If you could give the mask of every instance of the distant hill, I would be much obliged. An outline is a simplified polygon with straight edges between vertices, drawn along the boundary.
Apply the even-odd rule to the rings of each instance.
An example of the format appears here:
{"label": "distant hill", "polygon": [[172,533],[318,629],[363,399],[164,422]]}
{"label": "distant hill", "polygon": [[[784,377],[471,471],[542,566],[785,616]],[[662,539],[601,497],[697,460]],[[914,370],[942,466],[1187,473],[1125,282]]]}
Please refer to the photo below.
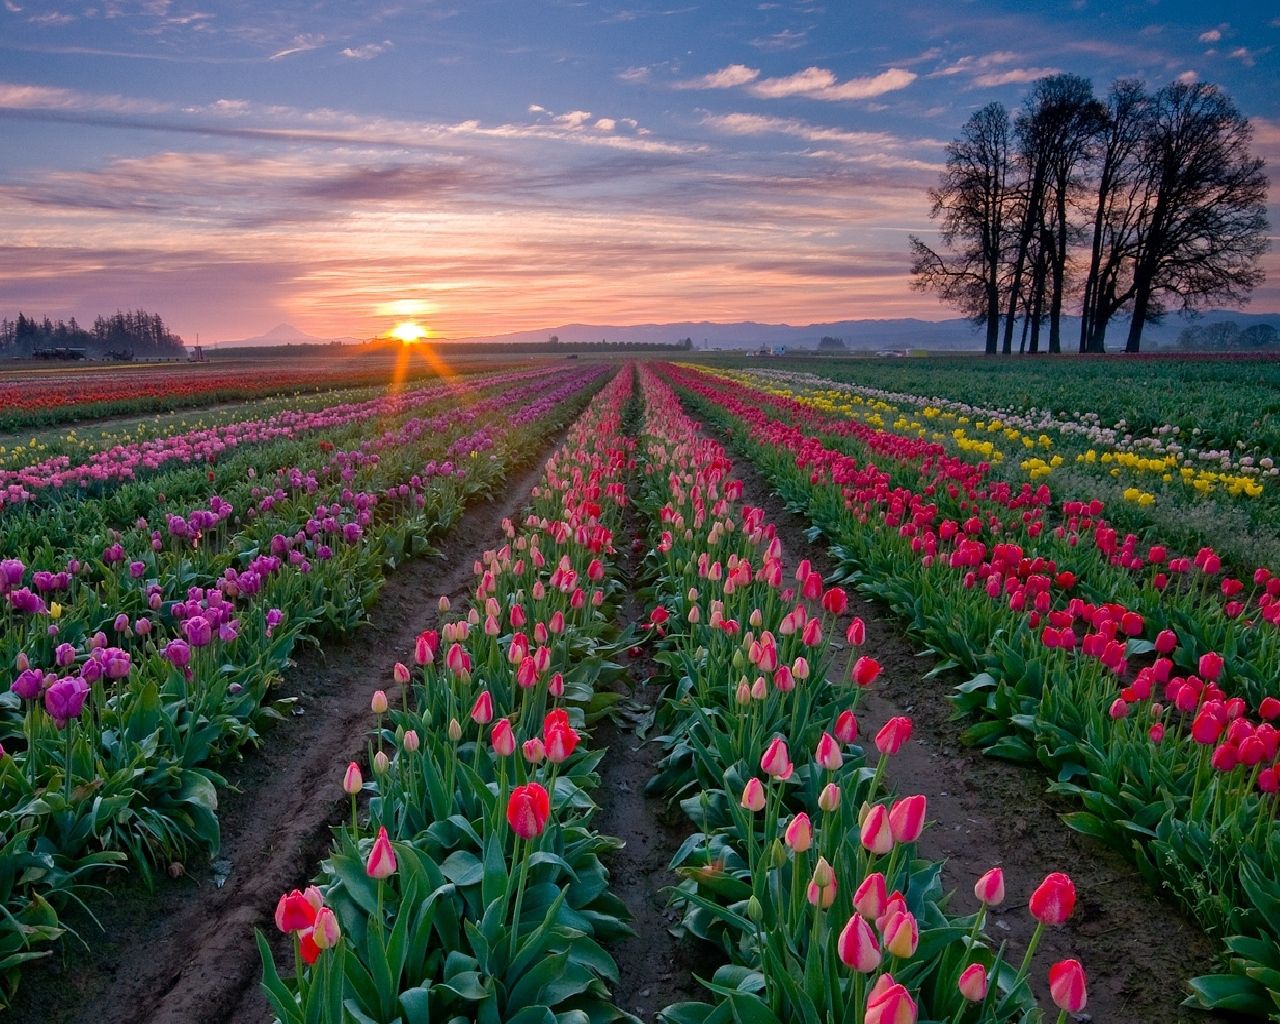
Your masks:
{"label": "distant hill", "polygon": [[[564,342],[616,341],[668,344],[689,336],[697,348],[755,349],[763,345],[815,350],[823,336],[841,337],[849,351],[900,349],[981,350],[984,335],[963,317],[932,321],[913,318],[848,320],[804,325],[774,324],[753,322],[721,323],[692,321],[624,326],[596,324],[566,324],[557,327],[456,340],[472,342],[541,342],[554,335]],[[1191,322],[1206,324],[1233,322],[1243,329],[1258,323],[1280,324],[1280,314],[1251,314],[1215,309],[1192,321],[1180,316],[1170,316],[1160,325],[1148,324],[1143,337],[1144,348],[1171,347],[1181,332]],[[1079,319],[1067,316],[1064,320],[1065,350],[1074,351],[1078,345]],[[1109,349],[1122,349],[1129,321],[1117,319],[1109,331]],[[1042,345],[1047,341],[1047,331],[1042,334]]]}
{"label": "distant hill", "polygon": [[357,343],[361,340],[347,336],[336,338],[320,337],[308,334],[290,324],[281,323],[261,335],[245,339],[221,341],[212,343],[212,347],[221,348],[275,346],[294,344],[325,344],[336,341],[346,344]]}

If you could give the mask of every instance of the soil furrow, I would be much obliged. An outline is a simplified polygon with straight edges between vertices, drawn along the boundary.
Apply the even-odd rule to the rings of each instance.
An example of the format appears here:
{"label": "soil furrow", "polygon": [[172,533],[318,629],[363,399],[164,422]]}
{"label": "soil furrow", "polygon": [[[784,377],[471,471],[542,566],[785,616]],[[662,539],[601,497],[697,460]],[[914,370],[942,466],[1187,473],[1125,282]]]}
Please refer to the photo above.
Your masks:
{"label": "soil furrow", "polygon": [[[1074,879],[1080,897],[1075,915],[1065,928],[1047,930],[1035,959],[1031,981],[1042,1006],[1050,1007],[1047,966],[1063,957],[1080,959],[1088,976],[1088,1009],[1078,1019],[1110,1024],[1159,1021],[1163,1024],[1220,1024],[1229,1018],[1180,1008],[1186,979],[1214,968],[1214,945],[1179,909],[1155,896],[1130,862],[1093,839],[1070,830],[1058,816],[1075,807],[1045,791],[1045,778],[1029,768],[989,758],[957,741],[964,725],[954,720],[947,696],[958,679],[953,673],[925,679],[937,660],[918,653],[886,608],[853,592],[841,633],[854,614],[865,620],[867,637],[863,651],[880,661],[884,671],[859,706],[860,733],[874,764],[873,735],[891,716],[908,715],[914,722],[913,739],[890,761],[888,773],[900,795],[925,794],[932,823],[917,845],[922,857],[944,862],[943,881],[957,911],[970,914],[978,905],[972,893],[973,882],[991,866],[1003,866],[1008,899],[989,919],[987,934],[1008,944],[1006,958],[1018,963],[1036,925],[1026,908],[1026,900],[1048,871],[1065,871]],[[805,557],[827,578],[834,576],[835,565],[825,546],[807,540],[808,520],[788,512],[760,472],[730,446],[736,476],[744,482],[744,502],[765,508],[766,520],[775,523],[789,565]],[[707,426],[708,433],[729,445],[729,437]]]}
{"label": "soil furrow", "polygon": [[[491,502],[470,507],[436,543],[436,557],[413,559],[388,576],[368,621],[352,637],[301,650],[282,687],[298,696],[296,716],[266,735],[264,747],[227,771],[235,790],[221,799],[222,846],[215,861],[191,866],[180,880],[162,879],[151,894],[134,879],[112,887],[113,898],[90,900],[106,934],[83,915],[71,915],[89,949],[70,940],[24,978],[9,1019],[58,1024],[213,1024],[269,1021],[271,1017],[259,987],[260,963],[252,932],[258,927],[276,940],[272,916],[279,893],[306,884],[330,846],[330,826],[343,819],[348,804],[340,786],[342,770],[350,760],[363,760],[371,694],[376,688],[392,689],[392,667],[410,652],[416,635],[436,622],[438,594],[461,598],[471,590],[474,561],[501,536],[501,520],[520,511],[543,470],[542,460],[522,466]],[[545,457],[563,440],[563,430],[539,450]]]}

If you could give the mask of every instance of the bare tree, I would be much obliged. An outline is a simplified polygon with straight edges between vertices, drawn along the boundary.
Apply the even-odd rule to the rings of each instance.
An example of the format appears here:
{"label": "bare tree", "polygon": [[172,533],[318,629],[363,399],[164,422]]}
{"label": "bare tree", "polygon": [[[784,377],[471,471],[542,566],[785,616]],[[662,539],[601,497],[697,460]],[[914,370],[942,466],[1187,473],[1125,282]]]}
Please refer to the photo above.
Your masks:
{"label": "bare tree", "polygon": [[913,289],[937,291],[943,301],[956,305],[967,317],[986,326],[986,353],[996,354],[999,335],[1002,275],[1008,241],[1007,215],[1010,160],[1010,118],[1002,104],[991,103],[974,113],[965,124],[958,139],[947,146],[947,163],[938,188],[931,192],[931,219],[941,219],[941,239],[948,252],[939,253],[915,236],[911,236]]}
{"label": "bare tree", "polygon": [[1133,310],[1126,351],[1139,352],[1142,330],[1148,318],[1161,313],[1167,300],[1189,311],[1218,301],[1243,302],[1264,277],[1258,261],[1268,247],[1265,206],[1268,184],[1263,161],[1251,153],[1252,127],[1228,96],[1211,84],[1174,82],[1154,94],[1143,158],[1154,174],[1149,216],[1139,239],[1133,271]]}

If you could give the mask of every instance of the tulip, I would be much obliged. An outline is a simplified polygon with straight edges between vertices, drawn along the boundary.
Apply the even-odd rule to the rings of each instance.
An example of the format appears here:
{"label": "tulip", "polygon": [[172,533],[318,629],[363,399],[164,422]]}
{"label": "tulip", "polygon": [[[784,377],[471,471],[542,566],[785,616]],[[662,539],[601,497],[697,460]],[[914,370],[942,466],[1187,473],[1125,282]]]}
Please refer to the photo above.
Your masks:
{"label": "tulip", "polygon": [[550,813],[550,800],[547,790],[537,782],[516,787],[510,794],[507,807],[507,820],[513,832],[522,839],[530,840],[541,834],[545,827]]}
{"label": "tulip", "polygon": [[351,762],[348,766],[344,775],[343,784],[344,792],[353,797],[359,794],[363,787],[363,781],[362,774],[359,767],[355,762]]}
{"label": "tulip", "polygon": [[883,805],[878,804],[871,808],[862,826],[860,836],[862,844],[869,852],[879,855],[888,854],[895,844],[888,812]]}
{"label": "tulip", "polygon": [[312,932],[312,938],[316,946],[321,950],[333,948],[341,938],[341,931],[335,913],[329,907],[322,907],[317,913]]}
{"label": "tulip", "polygon": [[385,826],[381,827],[372,847],[366,865],[366,872],[368,876],[380,881],[395,873],[397,867],[395,854],[387,833]]}
{"label": "tulip", "polygon": [[766,801],[763,786],[758,778],[752,777],[745,785],[739,805],[753,813],[759,812],[764,809]]}
{"label": "tulip", "polygon": [[379,715],[385,714],[388,709],[388,700],[385,691],[381,690],[375,690],[372,696],[370,706],[373,713]]}
{"label": "tulip", "polygon": [[1075,1014],[1079,1013],[1084,1009],[1087,999],[1085,975],[1082,965],[1077,960],[1069,959],[1056,963],[1050,968],[1049,977],[1050,993],[1055,1005],[1065,1012]]}
{"label": "tulip", "polygon": [[1215,682],[1220,678],[1224,665],[1224,658],[1219,654],[1211,651],[1201,656],[1198,663],[1199,675],[1209,682]]}
{"label": "tulip", "polygon": [[511,756],[515,752],[516,742],[509,718],[502,718],[493,725],[491,736],[494,752],[501,757]]}
{"label": "tulip", "polygon": [[784,839],[788,846],[796,853],[806,852],[812,845],[812,828],[808,813],[801,812],[794,816],[784,831]]}
{"label": "tulip", "polygon": [[870,926],[862,916],[854,914],[839,935],[837,948],[840,959],[847,966],[860,973],[869,974],[875,971],[880,965],[882,958],[878,941]]}
{"label": "tulip", "polygon": [[1048,875],[1032,895],[1029,902],[1030,913],[1040,922],[1049,925],[1061,925],[1069,919],[1074,909],[1076,898],[1075,888],[1070,878],[1065,873],[1055,872]]}
{"label": "tulip", "polygon": [[917,1017],[917,1007],[904,986],[895,982],[891,974],[882,974],[869,993],[862,1024],[915,1024]]}
{"label": "tulip", "polygon": [[316,917],[316,909],[300,890],[295,889],[279,898],[275,912],[275,922],[278,929],[285,933],[301,931],[312,926]]}
{"label": "tulip", "polygon": [[826,784],[820,792],[817,802],[819,809],[827,813],[835,812],[840,806],[841,800],[841,789],[832,781]]}
{"label": "tulip", "polygon": [[46,710],[53,719],[56,727],[61,729],[71,720],[79,717],[82,712],[84,704],[90,690],[89,686],[83,678],[76,676],[61,679],[54,683],[44,691],[44,701]]}
{"label": "tulip", "polygon": [[761,759],[761,770],[771,777],[784,781],[791,777],[794,767],[790,760],[786,741],[780,737],[774,737]]}
{"label": "tulip", "polygon": [[837,718],[834,731],[835,736],[842,744],[849,745],[857,741],[858,733],[858,724],[853,710],[844,710]]}
{"label": "tulip", "polygon": [[861,618],[855,618],[850,624],[847,630],[846,635],[847,642],[852,646],[859,647],[865,642],[866,630],[865,624]]}
{"label": "tulip", "polygon": [[1005,900],[1005,886],[1002,868],[998,866],[992,868],[979,878],[974,887],[974,893],[976,900],[989,907],[999,906]]}
{"label": "tulip", "polygon": [[393,681],[399,685],[407,685],[410,681],[410,674],[408,668],[403,663],[397,662],[393,668]]}
{"label": "tulip", "polygon": [[403,747],[406,752],[411,753],[416,753],[420,747],[421,741],[419,734],[414,730],[408,730],[403,737]]}
{"label": "tulip", "polygon": [[988,989],[988,977],[985,969],[980,963],[971,963],[959,977],[958,988],[962,996],[970,1002],[980,1002],[986,997]]}
{"label": "tulip", "polygon": [[891,719],[880,729],[875,738],[875,744],[880,753],[887,756],[895,755],[910,738],[912,730],[912,722],[910,718],[899,716]]}
{"label": "tulip", "polygon": [[822,596],[822,607],[826,613],[837,616],[844,614],[848,604],[847,594],[842,588],[834,587],[825,592]]}
{"label": "tulip", "polygon": [[895,802],[889,813],[889,821],[894,841],[900,843],[917,841],[923,829],[926,810],[926,798],[922,795],[914,795]]}
{"label": "tulip", "polygon": [[908,912],[900,912],[893,915],[888,921],[882,931],[884,948],[897,957],[906,958],[914,955],[919,941],[918,925],[913,915]]}
{"label": "tulip", "polygon": [[883,914],[887,900],[886,880],[882,872],[873,872],[866,877],[854,894],[853,904],[858,913],[869,920],[875,920]]}
{"label": "tulip", "polygon": [[379,777],[386,774],[390,766],[390,762],[387,754],[384,751],[380,750],[373,755],[371,766],[375,775]]}
{"label": "tulip", "polygon": [[824,770],[833,772],[839,770],[844,762],[837,740],[828,733],[823,731],[815,751],[814,760]]}
{"label": "tulip", "polygon": [[483,690],[477,697],[470,712],[471,719],[479,725],[487,725],[493,720],[494,712],[491,694],[488,690]]}
{"label": "tulip", "polygon": [[852,681],[861,688],[871,685],[879,675],[881,671],[881,666],[879,662],[868,656],[860,656],[852,668]]}

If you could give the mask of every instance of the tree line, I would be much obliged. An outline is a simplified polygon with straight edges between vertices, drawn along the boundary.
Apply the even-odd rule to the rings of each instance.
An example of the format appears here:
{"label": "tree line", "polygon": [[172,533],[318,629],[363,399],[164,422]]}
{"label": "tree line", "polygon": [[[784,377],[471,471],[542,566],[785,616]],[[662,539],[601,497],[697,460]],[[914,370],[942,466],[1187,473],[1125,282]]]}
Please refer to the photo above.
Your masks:
{"label": "tree line", "polygon": [[[1191,311],[1217,303],[1242,304],[1263,278],[1259,260],[1267,248],[1267,179],[1263,161],[1251,152],[1253,128],[1225,92],[1210,83],[1175,81],[1151,93],[1139,79],[1117,79],[1103,100],[1095,96],[1090,80],[1074,74],[1055,74],[1035,81],[1022,107],[1012,115],[999,101],[975,111],[948,148],[945,168],[930,196],[942,243],[936,248],[911,235],[913,288],[932,291],[986,329],[986,353],[1012,353],[1015,334],[1020,331],[1019,351],[1039,352],[1046,327],[1048,351],[1104,352],[1109,324],[1121,313],[1131,318],[1124,351],[1139,352],[1143,327],[1172,309]],[[1070,307],[1081,319],[1078,339],[1065,339],[1063,318]]]}
{"label": "tree line", "polygon": [[53,321],[47,316],[40,320],[19,312],[15,321],[0,317],[0,355],[29,355],[36,350],[54,348],[83,348],[98,354],[108,351],[127,351],[138,357],[169,357],[183,355],[183,340],[168,329],[160,316],[139,309],[126,312],[118,311],[110,317],[98,316],[90,328],[83,328],[75,318]]}

